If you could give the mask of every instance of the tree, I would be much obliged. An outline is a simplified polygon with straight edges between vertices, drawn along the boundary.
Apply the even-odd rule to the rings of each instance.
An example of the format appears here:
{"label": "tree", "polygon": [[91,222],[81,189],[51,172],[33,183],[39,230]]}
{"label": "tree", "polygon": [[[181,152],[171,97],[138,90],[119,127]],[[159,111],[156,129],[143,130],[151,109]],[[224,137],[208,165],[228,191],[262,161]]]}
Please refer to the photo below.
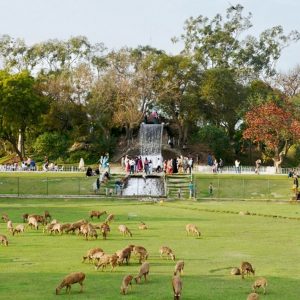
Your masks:
{"label": "tree", "polygon": [[106,71],[110,78],[114,83],[115,93],[114,98],[115,110],[113,116],[113,120],[116,127],[126,128],[126,137],[128,141],[132,138],[133,129],[139,126],[149,105],[154,101],[154,96],[152,91],[154,76],[154,74],[148,64],[144,62],[153,54],[154,50],[141,48],[133,49],[124,48],[117,51],[113,51],[108,54],[107,59],[108,66]]}
{"label": "tree", "polygon": [[[100,150],[109,151],[112,143],[111,132],[114,125],[114,114],[117,109],[116,106],[116,100],[117,88],[113,79],[109,74],[105,74],[96,81],[93,86],[90,94],[87,100],[86,109],[89,117],[90,131],[89,138],[88,138],[92,145],[92,150],[95,149],[98,155]],[[105,149],[100,149],[103,147]]]}
{"label": "tree", "polygon": [[274,79],[274,85],[281,90],[286,97],[292,97],[296,96],[300,94],[300,65],[298,65],[293,69],[291,70],[286,73],[280,72],[282,73],[278,73]]}
{"label": "tree", "polygon": [[85,36],[78,36],[72,37],[65,41],[56,39],[34,44],[30,46],[26,45],[25,41],[21,39],[14,39],[7,35],[2,35],[0,38],[0,58],[2,61],[5,68],[6,69],[13,72],[19,72],[22,70],[27,70],[33,74],[58,72],[62,70],[70,70],[86,63],[90,64],[98,70],[101,68],[101,58],[105,48],[103,44],[99,43],[92,45]]}
{"label": "tree", "polygon": [[211,69],[204,72],[200,87],[200,93],[206,105],[205,114],[208,121],[218,127],[224,128],[231,141],[233,141],[236,126],[241,120],[241,112],[246,99],[246,94],[245,89],[237,80],[234,71],[224,68],[214,68],[216,69]]}
{"label": "tree", "polygon": [[[73,135],[75,140],[81,136],[85,136],[87,134],[88,128],[87,116],[85,106],[86,99],[90,91],[90,85],[84,83],[90,80],[84,71],[79,77],[76,69],[68,71],[56,72],[49,74],[41,74],[38,78],[38,88],[41,93],[46,96],[49,101],[49,111],[43,118],[41,126],[42,131],[58,131],[68,135]],[[87,89],[83,89],[84,86]]]}
{"label": "tree", "polygon": [[245,120],[247,127],[243,133],[243,138],[248,139],[256,143],[261,143],[264,145],[263,149],[266,156],[270,157],[274,161],[274,165],[278,171],[279,166],[280,167],[289,147],[300,139],[300,123],[285,107],[281,107],[272,102],[263,104],[254,108],[250,111],[246,113]]}
{"label": "tree", "polygon": [[36,51],[34,46],[32,47],[27,46],[24,40],[11,38],[9,35],[2,35],[0,38],[0,57],[2,61],[5,68],[10,71],[19,72],[23,70],[32,71],[39,63],[39,58]]}
{"label": "tree", "polygon": [[265,74],[270,75],[274,74],[274,67],[276,62],[279,58],[282,50],[292,42],[296,42],[300,39],[300,35],[298,31],[291,31],[289,34],[285,35],[281,26],[276,26],[266,30],[261,33],[258,38],[246,34],[247,30],[252,27],[251,21],[252,15],[250,12],[247,16],[243,16],[243,6],[239,5],[229,7],[225,17],[218,14],[210,20],[210,19],[201,15],[195,18],[191,17],[185,22],[184,33],[181,37],[185,44],[185,51],[192,54],[201,68],[205,70],[211,68],[230,68],[236,70],[245,79]]}
{"label": "tree", "polygon": [[0,73],[0,137],[4,140],[9,141],[20,158],[22,160],[25,154],[18,148],[18,138],[20,133],[23,143],[26,131],[30,128],[36,126],[39,122],[43,113],[47,112],[47,102],[45,97],[38,92],[35,79],[26,71],[16,74],[10,74],[2,70]]}
{"label": "tree", "polygon": [[197,67],[188,56],[182,54],[173,56],[165,54],[162,54],[155,58],[155,63],[154,68],[156,75],[156,79],[153,87],[157,103],[167,120],[176,127],[178,131],[179,141],[181,145],[187,142],[191,125],[196,123],[200,118],[200,98],[197,90],[200,78],[200,75]]}

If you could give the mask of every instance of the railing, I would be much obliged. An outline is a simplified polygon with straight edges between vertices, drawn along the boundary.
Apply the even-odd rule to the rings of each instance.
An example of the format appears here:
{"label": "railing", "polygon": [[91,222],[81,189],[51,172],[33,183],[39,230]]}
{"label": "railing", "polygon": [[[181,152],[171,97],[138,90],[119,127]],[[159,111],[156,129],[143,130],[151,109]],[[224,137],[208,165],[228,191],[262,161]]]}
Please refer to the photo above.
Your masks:
{"label": "railing", "polygon": [[[206,173],[211,174],[215,172],[217,173],[230,174],[240,174],[238,173],[247,174],[255,174],[255,167],[253,166],[240,166],[238,169],[234,166],[226,166],[216,171],[212,166],[204,165],[196,165],[194,168],[194,173]],[[276,168],[272,166],[261,166],[259,170],[259,174],[287,174],[292,170],[297,173],[300,174],[300,168],[278,168],[277,172],[276,173]]]}
{"label": "railing", "polygon": [[[11,172],[15,171],[20,172],[32,172],[36,171],[41,172],[84,172],[84,170],[80,170],[78,166],[74,165],[57,165],[55,168],[46,170],[41,166],[36,166],[34,170],[27,168],[22,169],[22,167],[15,168],[11,165],[0,165],[0,172]],[[216,173],[232,174],[236,174],[240,173],[245,174],[255,174],[255,166],[241,166],[239,171],[233,166],[225,166]],[[276,168],[272,166],[261,166],[259,170],[260,174],[288,174],[292,170],[300,175],[300,168],[279,168],[276,173]],[[205,173],[210,174],[214,173],[213,167],[206,165],[195,165],[193,169],[193,173]],[[115,173],[124,173],[124,171],[119,167],[113,167]]]}
{"label": "railing", "polygon": [[[22,176],[11,177],[0,176],[0,195],[5,196],[17,197],[20,196],[52,196],[56,197],[63,196],[93,196],[126,197],[125,189],[116,183],[122,179],[123,175],[119,174],[120,175],[113,174],[109,181],[100,183],[100,188],[99,190],[96,183],[98,176],[84,177],[55,177],[54,175],[50,177],[41,176]],[[141,181],[133,187],[136,188],[130,196],[146,196],[139,193],[139,192],[145,184],[143,179],[140,176]],[[164,186],[161,196],[165,196]],[[164,177],[158,177],[156,178],[164,181]],[[154,194],[151,196],[159,196]],[[151,189],[150,191],[150,197],[151,195]]]}
{"label": "railing", "polygon": [[[215,177],[210,176],[206,178],[201,176],[201,178],[196,178],[196,182],[195,186],[197,199],[228,200],[261,200],[284,201],[290,201],[295,194],[293,187],[293,179],[279,177],[275,177],[271,179],[260,178],[259,176],[251,178],[244,178],[237,176],[232,178],[220,177]],[[212,194],[210,191],[210,183],[212,187]]]}
{"label": "railing", "polygon": [[43,166],[36,166],[33,168],[27,167],[23,168],[20,166],[14,167],[16,166],[10,165],[0,165],[0,172],[15,172],[13,171],[20,172],[66,172],[82,172],[85,170],[80,170],[78,166],[69,165],[63,166],[65,165],[59,165],[55,166],[51,169],[44,169]]}

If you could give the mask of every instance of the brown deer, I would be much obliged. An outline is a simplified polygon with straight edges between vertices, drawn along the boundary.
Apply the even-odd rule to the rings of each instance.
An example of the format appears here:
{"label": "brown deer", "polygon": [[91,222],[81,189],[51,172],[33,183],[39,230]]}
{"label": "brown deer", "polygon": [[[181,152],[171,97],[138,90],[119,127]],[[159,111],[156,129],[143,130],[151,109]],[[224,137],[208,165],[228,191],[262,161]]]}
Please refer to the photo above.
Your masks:
{"label": "brown deer", "polygon": [[143,275],[146,283],[147,279],[148,278],[146,278],[149,273],[150,266],[148,262],[145,262],[141,265],[139,273],[135,278],[135,282],[137,283],[141,283],[140,282]]}
{"label": "brown deer", "polygon": [[126,294],[129,286],[129,284],[132,288],[132,282],[133,276],[131,275],[127,275],[125,276],[124,276],[120,290],[121,290],[120,293],[124,295]]}
{"label": "brown deer", "polygon": [[174,262],[175,260],[175,255],[173,253],[172,249],[170,249],[170,248],[166,246],[162,246],[159,250],[161,259],[163,256],[163,254],[166,254],[168,258],[169,256]]}
{"label": "brown deer", "polygon": [[254,285],[253,283],[252,288],[253,292],[256,292],[256,289],[262,288],[264,292],[262,293],[266,294],[267,280],[264,278],[260,278],[256,280],[255,279]]}
{"label": "brown deer", "polygon": [[84,291],[83,290],[83,282],[85,279],[85,274],[81,272],[75,272],[77,273],[72,273],[68,275],[64,278],[60,284],[56,289],[56,294],[58,295],[60,290],[65,287],[66,287],[66,292],[68,292],[70,294],[72,284],[79,283],[81,287],[80,292]]}
{"label": "brown deer", "polygon": [[172,284],[174,295],[174,300],[180,300],[182,289],[182,282],[180,277],[178,276],[174,276],[172,279]]}
{"label": "brown deer", "polygon": [[241,271],[242,279],[244,279],[244,275],[246,274],[247,276],[250,275],[251,272],[254,276],[255,275],[255,271],[252,266],[249,262],[242,262],[241,265],[240,269]]}
{"label": "brown deer", "polygon": [[94,218],[92,217],[97,217],[99,220],[100,216],[101,216],[105,214],[107,214],[107,212],[105,211],[91,211],[89,215],[92,220]]}

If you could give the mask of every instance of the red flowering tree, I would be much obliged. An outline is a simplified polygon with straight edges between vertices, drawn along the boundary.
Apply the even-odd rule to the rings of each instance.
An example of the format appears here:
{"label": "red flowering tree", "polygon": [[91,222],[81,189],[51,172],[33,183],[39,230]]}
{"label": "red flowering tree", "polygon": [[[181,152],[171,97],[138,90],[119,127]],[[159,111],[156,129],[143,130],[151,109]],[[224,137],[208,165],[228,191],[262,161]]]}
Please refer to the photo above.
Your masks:
{"label": "red flowering tree", "polygon": [[243,133],[243,138],[248,139],[255,143],[261,143],[264,145],[265,153],[274,161],[274,165],[277,170],[280,166],[285,155],[290,146],[296,141],[300,139],[300,123],[289,110],[283,108],[278,106],[274,103],[266,103],[256,107],[247,113],[245,117],[246,129]]}

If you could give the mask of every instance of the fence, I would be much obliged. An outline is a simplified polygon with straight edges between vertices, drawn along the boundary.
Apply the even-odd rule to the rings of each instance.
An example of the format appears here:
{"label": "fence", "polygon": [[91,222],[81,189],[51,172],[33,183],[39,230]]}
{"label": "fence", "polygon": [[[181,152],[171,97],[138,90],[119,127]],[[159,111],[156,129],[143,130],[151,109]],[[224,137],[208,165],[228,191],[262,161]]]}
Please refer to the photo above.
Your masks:
{"label": "fence", "polygon": [[[288,174],[290,170],[292,170],[300,175],[300,168],[279,168],[276,173],[275,167],[269,166],[261,166],[259,172],[262,174]],[[11,172],[15,171],[26,172],[45,172],[42,166],[36,166],[34,171],[27,169],[23,169],[20,167],[15,168],[13,165],[0,165],[0,172]],[[80,170],[77,165],[58,165],[52,170],[47,171],[53,173],[58,172],[84,172],[84,170]],[[195,165],[193,172],[196,173],[206,173],[208,174],[213,173],[213,167],[206,165]],[[245,174],[255,174],[255,166],[240,166],[240,173]],[[226,166],[222,168],[222,173],[227,174],[233,174],[237,173],[236,167],[232,166]],[[118,172],[122,172],[122,168],[119,166],[112,166],[112,170]]]}
{"label": "fence", "polygon": [[[289,201],[295,194],[292,189],[293,183],[292,179],[276,177],[273,179],[263,179],[229,178],[207,178],[203,177],[195,179],[195,186],[196,198],[201,199],[218,199],[227,200],[225,199],[234,200],[268,200]],[[210,183],[212,186],[212,192],[210,192]]]}
{"label": "fence", "polygon": [[95,194],[93,188],[93,184],[97,178],[89,178],[91,177],[84,178],[78,177],[74,178],[66,177],[42,177],[38,178],[14,177],[0,177],[0,194],[5,195],[12,195],[16,196],[25,195],[91,195]]}
{"label": "fence", "polygon": [[[235,177],[237,178],[215,178],[202,176],[200,177],[196,175],[194,179],[195,195],[197,199],[244,200],[272,200],[289,201],[295,193],[292,190],[293,180],[276,176],[271,179],[263,179],[258,178],[252,179]],[[20,196],[27,195],[42,195],[65,196],[69,195],[80,196],[90,196],[95,195],[94,189],[96,177],[5,177],[0,177],[0,195]],[[106,184],[101,184],[100,190],[97,195],[121,196],[116,194],[115,187],[115,182],[121,177],[116,175]],[[212,194],[210,194],[209,188],[210,182],[212,185]]]}
{"label": "fence", "polygon": [[[276,168],[272,166],[261,166],[259,170],[260,175],[261,174],[288,174],[291,169],[295,172],[300,173],[300,169],[298,168],[279,168],[276,173]],[[224,168],[223,166],[221,173],[226,174],[233,174],[237,173],[248,174],[254,174],[255,172],[255,167],[253,166],[241,166],[239,170],[238,170],[233,166],[225,166]],[[195,166],[194,171],[197,173],[213,173],[213,167],[206,165],[197,165],[199,166]]]}

